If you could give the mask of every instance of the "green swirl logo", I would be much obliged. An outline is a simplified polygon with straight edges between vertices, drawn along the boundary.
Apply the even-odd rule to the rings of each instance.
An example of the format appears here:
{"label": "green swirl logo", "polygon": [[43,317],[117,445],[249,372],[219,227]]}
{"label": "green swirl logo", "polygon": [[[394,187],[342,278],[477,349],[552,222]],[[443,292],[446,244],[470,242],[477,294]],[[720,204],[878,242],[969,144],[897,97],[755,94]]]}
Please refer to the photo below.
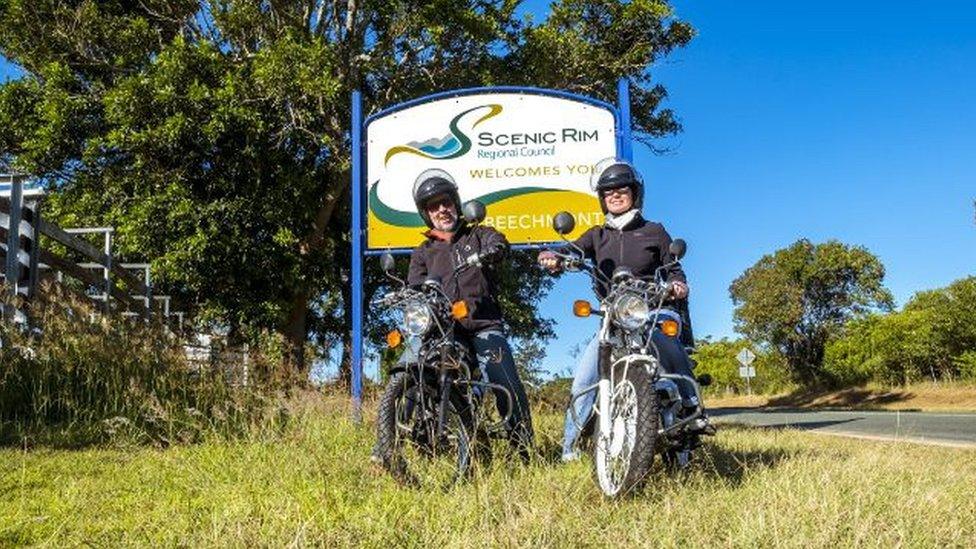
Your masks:
{"label": "green swirl logo", "polygon": [[402,153],[411,154],[434,160],[444,160],[457,158],[465,154],[471,149],[472,143],[471,139],[459,129],[458,125],[461,119],[471,113],[487,108],[490,110],[473,123],[472,129],[476,127],[481,123],[501,113],[503,107],[498,104],[486,104],[466,110],[453,118],[449,124],[449,132],[445,137],[429,139],[421,142],[411,142],[404,145],[398,145],[389,149],[385,156],[384,165],[388,163],[393,156]]}

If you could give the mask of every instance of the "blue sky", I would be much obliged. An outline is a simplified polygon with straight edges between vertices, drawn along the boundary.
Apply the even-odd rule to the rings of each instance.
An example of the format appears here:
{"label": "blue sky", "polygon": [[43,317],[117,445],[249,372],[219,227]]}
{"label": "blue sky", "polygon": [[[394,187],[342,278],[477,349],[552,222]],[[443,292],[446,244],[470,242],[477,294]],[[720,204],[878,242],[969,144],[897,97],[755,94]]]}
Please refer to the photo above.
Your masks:
{"label": "blue sky", "polygon": [[[864,246],[880,257],[887,269],[886,283],[901,305],[917,290],[942,286],[976,271],[976,227],[973,208],[976,186],[976,5],[964,2],[791,2],[714,0],[709,2],[676,1],[676,13],[699,29],[697,39],[653,68],[652,75],[670,90],[667,106],[675,110],[684,124],[684,133],[666,142],[673,152],[657,157],[638,147],[636,160],[648,183],[644,213],[690,243],[684,266],[692,287],[692,315],[696,336],[734,336],[728,284],[762,256],[804,237],[818,243],[830,239]],[[572,299],[590,296],[585,276],[564,276],[542,306],[559,320],[559,338],[551,346],[546,367],[559,374],[574,366],[567,350],[591,334],[596,323],[575,319],[569,313]]]}
{"label": "blue sky", "polygon": [[[731,281],[762,256],[805,236],[816,243],[831,239],[864,246],[880,257],[887,268],[886,281],[900,305],[916,291],[942,286],[976,272],[976,227],[973,208],[976,186],[976,5],[961,1],[911,2],[791,2],[714,0],[709,2],[675,1],[677,15],[691,22],[700,32],[691,45],[659,63],[651,72],[672,94],[666,105],[677,112],[686,130],[666,143],[672,151],[660,157],[638,147],[636,160],[648,183],[645,213],[690,243],[685,265],[692,288],[692,312],[696,335],[733,336],[732,306],[727,289]],[[573,319],[569,311],[573,299],[591,297],[585,276],[563,276],[542,308],[559,322],[545,365],[553,373],[564,373],[574,365],[568,350],[593,332],[594,321]],[[543,15],[547,2],[528,2],[525,9]],[[0,81],[8,78],[11,68],[0,63]]]}

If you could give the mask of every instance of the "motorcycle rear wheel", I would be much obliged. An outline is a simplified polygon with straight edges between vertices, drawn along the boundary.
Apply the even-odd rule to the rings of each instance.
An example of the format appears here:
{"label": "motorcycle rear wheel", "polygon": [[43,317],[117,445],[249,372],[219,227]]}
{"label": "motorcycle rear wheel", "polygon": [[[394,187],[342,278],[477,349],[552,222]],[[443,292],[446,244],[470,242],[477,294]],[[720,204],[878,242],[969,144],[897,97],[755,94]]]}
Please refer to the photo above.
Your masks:
{"label": "motorcycle rear wheel", "polygon": [[659,425],[658,398],[654,390],[651,375],[644,366],[634,365],[627,369],[626,375],[612,387],[609,410],[599,412],[610,414],[610,432],[604,436],[597,424],[593,434],[593,471],[596,482],[605,496],[612,498],[637,491],[646,479],[653,463],[657,433]]}
{"label": "motorcycle rear wheel", "polygon": [[433,391],[422,392],[413,375],[408,372],[400,372],[391,377],[381,399],[377,420],[378,438],[377,450],[385,469],[400,483],[423,489],[446,490],[463,480],[470,471],[472,458],[471,435],[473,431],[470,412],[458,394],[451,398],[446,409],[444,430],[441,437],[437,438],[437,398]]}

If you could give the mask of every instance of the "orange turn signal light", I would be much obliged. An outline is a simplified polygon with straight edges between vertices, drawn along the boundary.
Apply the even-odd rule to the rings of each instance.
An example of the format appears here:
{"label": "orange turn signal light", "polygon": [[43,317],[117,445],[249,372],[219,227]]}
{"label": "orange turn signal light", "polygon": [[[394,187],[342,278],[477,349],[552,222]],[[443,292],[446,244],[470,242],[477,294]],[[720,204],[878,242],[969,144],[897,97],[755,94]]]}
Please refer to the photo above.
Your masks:
{"label": "orange turn signal light", "polygon": [[580,317],[586,317],[590,316],[592,311],[591,306],[589,302],[585,300],[576,300],[573,304],[573,312],[575,316]]}
{"label": "orange turn signal light", "polygon": [[467,317],[469,313],[467,305],[465,301],[461,300],[453,302],[451,309],[452,315],[455,319],[459,320],[463,319]]}
{"label": "orange turn signal light", "polygon": [[679,330],[679,326],[677,321],[671,320],[666,320],[661,323],[661,331],[666,335],[670,337],[677,337]]}
{"label": "orange turn signal light", "polygon": [[387,334],[386,339],[387,344],[390,349],[395,348],[399,346],[402,342],[402,337],[401,333],[397,330],[392,330]]}

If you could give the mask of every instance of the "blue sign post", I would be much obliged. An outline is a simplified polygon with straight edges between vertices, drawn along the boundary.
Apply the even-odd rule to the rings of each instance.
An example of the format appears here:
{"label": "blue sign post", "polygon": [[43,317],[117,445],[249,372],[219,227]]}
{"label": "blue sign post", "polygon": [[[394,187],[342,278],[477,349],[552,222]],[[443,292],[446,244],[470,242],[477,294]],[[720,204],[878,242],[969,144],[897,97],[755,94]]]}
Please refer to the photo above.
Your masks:
{"label": "blue sign post", "polygon": [[363,157],[362,136],[362,94],[357,90],[352,93],[351,116],[351,167],[352,193],[351,234],[352,246],[350,278],[352,305],[351,348],[351,362],[353,409],[353,416],[356,421],[361,421],[362,383],[362,369],[363,343],[362,339],[363,317],[363,249],[364,225],[363,221],[364,213],[362,202],[362,161]]}
{"label": "blue sign post", "polygon": [[[632,136],[630,110],[629,80],[620,79],[617,86],[617,106],[611,105],[596,99],[563,91],[534,88],[523,88],[506,86],[486,88],[464,89],[438,93],[392,106],[372,115],[364,121],[362,114],[362,97],[360,91],[353,91],[351,101],[351,189],[352,199],[351,232],[352,248],[350,285],[352,290],[351,358],[353,415],[357,420],[361,420],[363,369],[363,309],[365,305],[363,291],[363,256],[389,251],[395,253],[408,253],[410,249],[364,250],[367,213],[364,204],[363,196],[366,191],[366,182],[364,176],[364,161],[366,157],[366,148],[363,138],[363,131],[369,123],[407,108],[450,97],[489,93],[520,93],[549,96],[573,100],[605,109],[612,113],[616,133],[615,146],[617,156],[632,161]],[[536,248],[543,244],[526,244],[516,248]]]}

